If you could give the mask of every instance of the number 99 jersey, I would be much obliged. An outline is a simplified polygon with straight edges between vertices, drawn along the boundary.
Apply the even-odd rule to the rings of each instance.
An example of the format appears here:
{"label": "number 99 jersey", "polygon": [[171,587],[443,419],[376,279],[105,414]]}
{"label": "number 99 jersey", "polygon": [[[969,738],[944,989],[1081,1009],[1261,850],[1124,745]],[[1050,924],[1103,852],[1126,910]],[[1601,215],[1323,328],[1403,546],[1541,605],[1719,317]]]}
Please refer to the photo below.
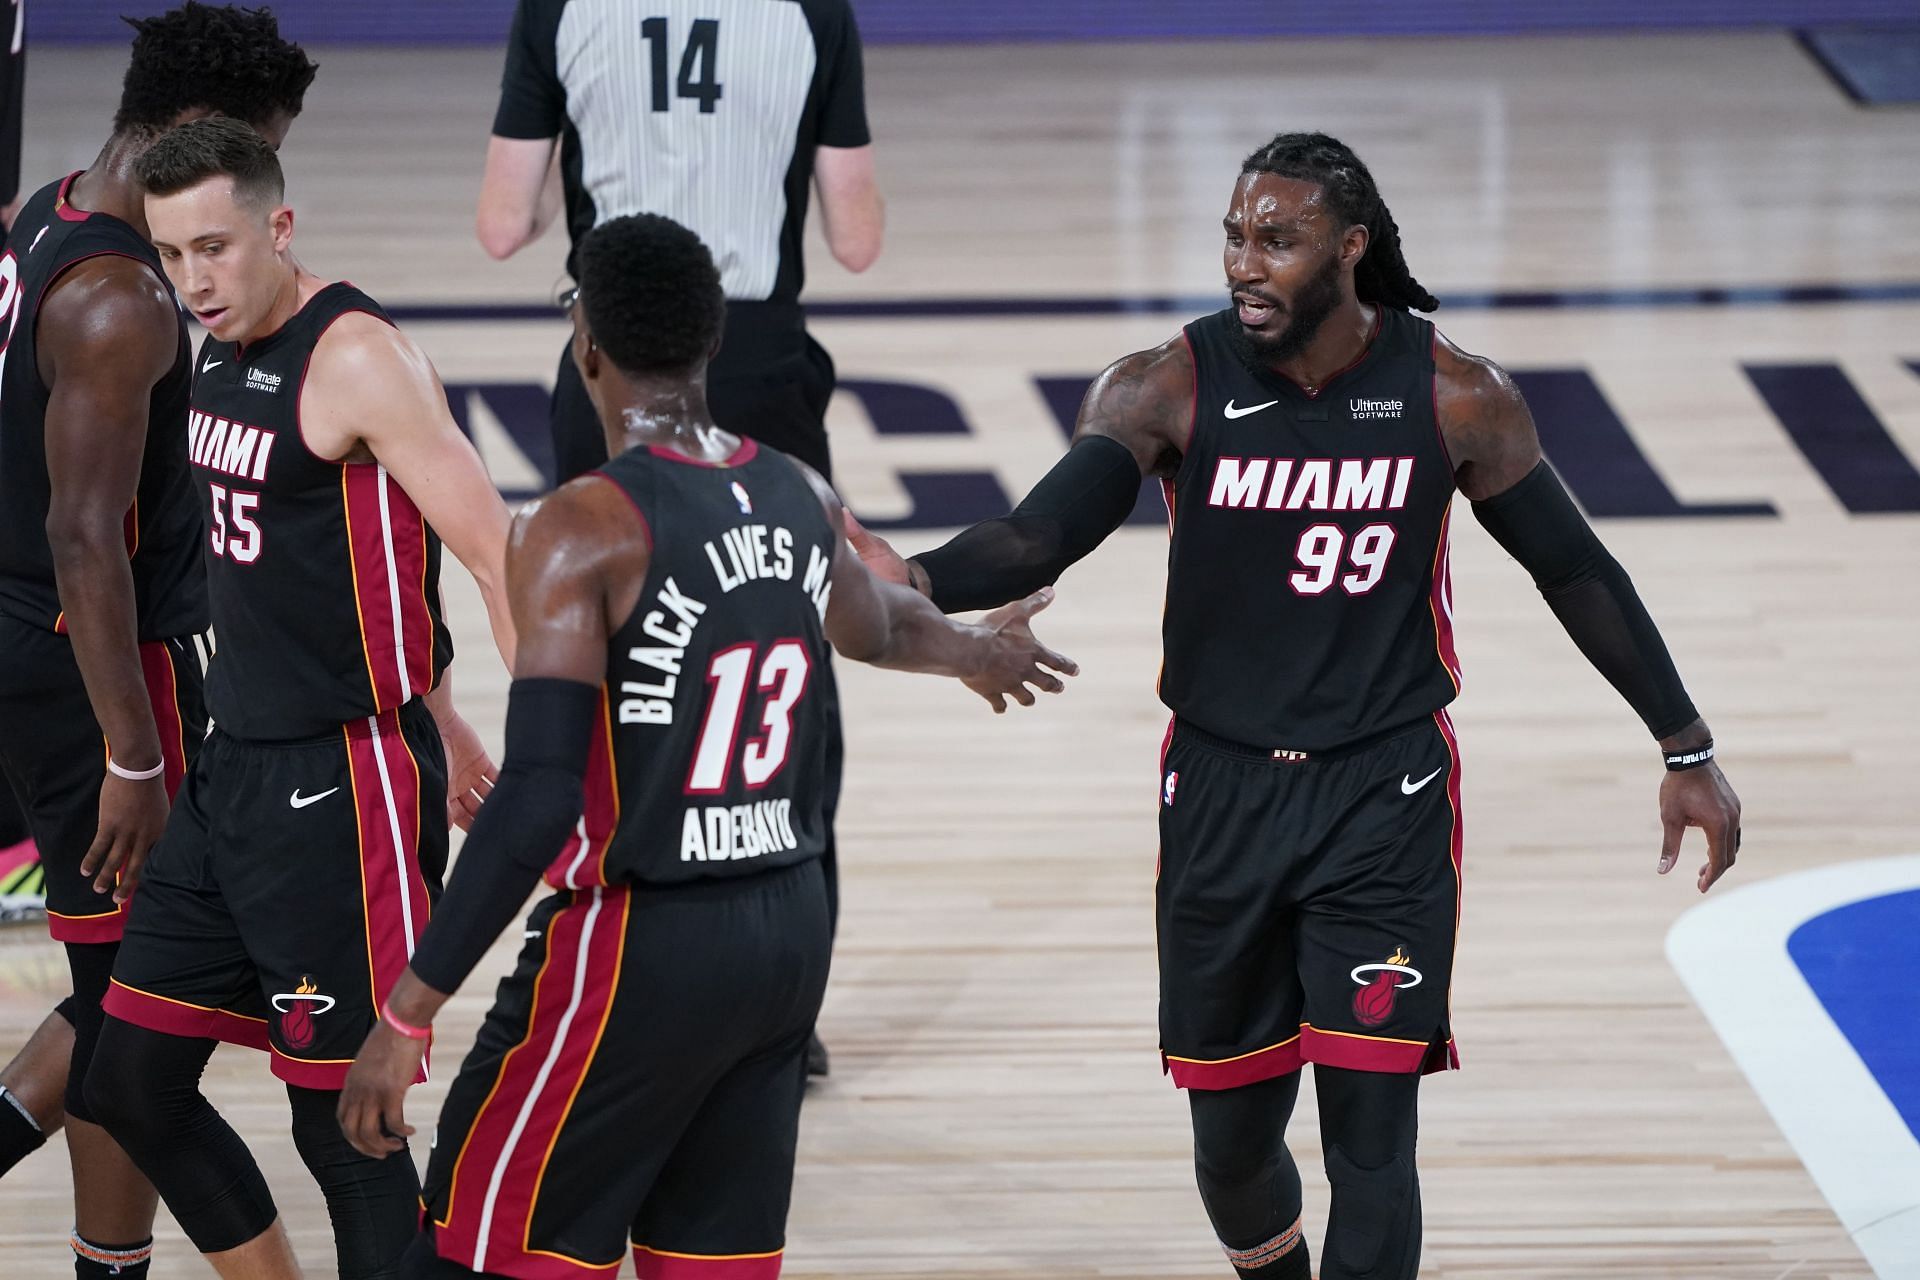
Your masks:
{"label": "number 99 jersey", "polygon": [[410,497],[375,460],[322,460],[307,449],[301,434],[300,400],[309,363],[326,330],[342,316],[359,311],[387,320],[376,302],[348,284],[322,288],[277,332],[244,346],[207,339],[195,367],[187,437],[193,472],[205,495],[207,581],[216,648],[208,673],[208,708],[215,723],[230,736],[248,740],[297,740],[333,734],[343,724],[399,708],[432,689],[453,654],[439,593],[440,544]]}
{"label": "number 99 jersey", "polygon": [[647,577],[636,609],[610,640],[607,679],[588,764],[583,822],[546,874],[557,889],[624,883],[664,885],[750,874],[815,859],[825,847],[825,761],[832,676],[823,624],[837,539],[816,493],[788,457],[745,440],[728,462],[712,467],[662,449],[637,448],[612,459],[595,474],[621,488],[641,517],[652,553]]}
{"label": "number 99 jersey", "polygon": [[1311,394],[1242,351],[1235,312],[1224,310],[1185,327],[1195,369],[1195,400],[1189,441],[1168,494],[1172,525],[1160,697],[1180,719],[1214,736],[1263,750],[1317,752],[1349,745],[1430,716],[1456,697],[1459,677],[1452,636],[1447,527],[1454,482],[1434,407],[1434,326],[1403,311],[1379,306],[1372,338],[1357,360]]}

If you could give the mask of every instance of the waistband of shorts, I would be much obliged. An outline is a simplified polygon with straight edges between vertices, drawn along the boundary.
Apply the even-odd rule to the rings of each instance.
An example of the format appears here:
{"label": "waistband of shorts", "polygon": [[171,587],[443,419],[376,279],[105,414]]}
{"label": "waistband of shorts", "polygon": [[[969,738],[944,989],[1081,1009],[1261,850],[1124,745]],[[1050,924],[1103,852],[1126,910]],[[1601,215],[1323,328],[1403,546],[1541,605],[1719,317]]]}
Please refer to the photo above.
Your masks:
{"label": "waistband of shorts", "polygon": [[[797,862],[730,876],[707,876],[676,882],[628,880],[616,881],[603,887],[609,890],[626,892],[636,902],[688,902],[722,900],[756,892],[779,889],[824,871],[822,859],[816,855]],[[588,889],[561,891],[585,894]]]}
{"label": "waistband of shorts", "polygon": [[1199,728],[1183,718],[1176,717],[1172,741],[1195,745],[1229,757],[1274,764],[1326,763],[1354,756],[1432,724],[1431,716],[1413,719],[1334,747],[1309,751],[1284,747],[1259,747],[1218,736]]}
{"label": "waistband of shorts", "polygon": [[399,728],[416,727],[432,722],[432,714],[421,697],[417,696],[398,708],[344,722],[324,732],[313,735],[279,738],[240,737],[224,730],[215,722],[211,737],[250,748],[297,749],[339,744],[343,737],[351,741],[371,740],[377,733],[390,733]]}

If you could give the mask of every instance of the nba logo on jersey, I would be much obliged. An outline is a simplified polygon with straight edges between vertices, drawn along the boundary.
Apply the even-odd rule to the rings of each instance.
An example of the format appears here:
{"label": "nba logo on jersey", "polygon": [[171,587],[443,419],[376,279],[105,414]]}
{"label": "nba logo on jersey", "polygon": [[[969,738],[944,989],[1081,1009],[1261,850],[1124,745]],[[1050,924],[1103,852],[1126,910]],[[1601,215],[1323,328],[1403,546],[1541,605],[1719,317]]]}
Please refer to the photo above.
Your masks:
{"label": "nba logo on jersey", "polygon": [[737,480],[731,483],[731,492],[743,514],[751,514],[753,509],[751,499],[747,491]]}
{"label": "nba logo on jersey", "polygon": [[1173,803],[1178,779],[1178,771],[1169,771],[1165,777],[1163,785],[1163,804],[1170,807]]}

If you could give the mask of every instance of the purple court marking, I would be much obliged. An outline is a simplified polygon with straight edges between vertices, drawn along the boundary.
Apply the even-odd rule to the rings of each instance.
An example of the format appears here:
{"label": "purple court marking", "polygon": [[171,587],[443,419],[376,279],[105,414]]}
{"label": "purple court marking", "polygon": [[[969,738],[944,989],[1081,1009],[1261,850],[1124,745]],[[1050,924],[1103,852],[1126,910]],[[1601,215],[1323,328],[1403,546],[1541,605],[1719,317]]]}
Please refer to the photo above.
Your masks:
{"label": "purple court marking", "polygon": [[1895,28],[1823,29],[1796,33],[1800,44],[1843,93],[1858,104],[1873,106],[1920,103],[1920,25]]}

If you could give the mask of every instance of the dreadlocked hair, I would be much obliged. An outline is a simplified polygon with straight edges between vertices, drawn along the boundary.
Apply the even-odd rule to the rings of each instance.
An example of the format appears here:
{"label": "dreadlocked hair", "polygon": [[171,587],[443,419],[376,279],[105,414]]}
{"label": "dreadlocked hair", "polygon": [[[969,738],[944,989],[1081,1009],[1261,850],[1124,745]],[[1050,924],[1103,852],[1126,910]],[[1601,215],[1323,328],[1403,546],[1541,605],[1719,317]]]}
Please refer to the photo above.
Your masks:
{"label": "dreadlocked hair", "polygon": [[116,132],[134,128],[165,130],[184,112],[202,108],[258,127],[268,124],[278,115],[297,116],[317,68],[299,45],[282,39],[275,17],[269,9],[207,4],[190,0],[155,18],[124,18],[136,33],[114,126]]}
{"label": "dreadlocked hair", "polygon": [[1241,174],[1264,173],[1318,184],[1325,193],[1334,216],[1345,225],[1362,224],[1368,232],[1368,245],[1355,268],[1355,288],[1358,299],[1403,310],[1434,311],[1439,302],[1413,278],[1403,256],[1398,229],[1368,169],[1352,150],[1329,134],[1317,133],[1280,133],[1244,161]]}

